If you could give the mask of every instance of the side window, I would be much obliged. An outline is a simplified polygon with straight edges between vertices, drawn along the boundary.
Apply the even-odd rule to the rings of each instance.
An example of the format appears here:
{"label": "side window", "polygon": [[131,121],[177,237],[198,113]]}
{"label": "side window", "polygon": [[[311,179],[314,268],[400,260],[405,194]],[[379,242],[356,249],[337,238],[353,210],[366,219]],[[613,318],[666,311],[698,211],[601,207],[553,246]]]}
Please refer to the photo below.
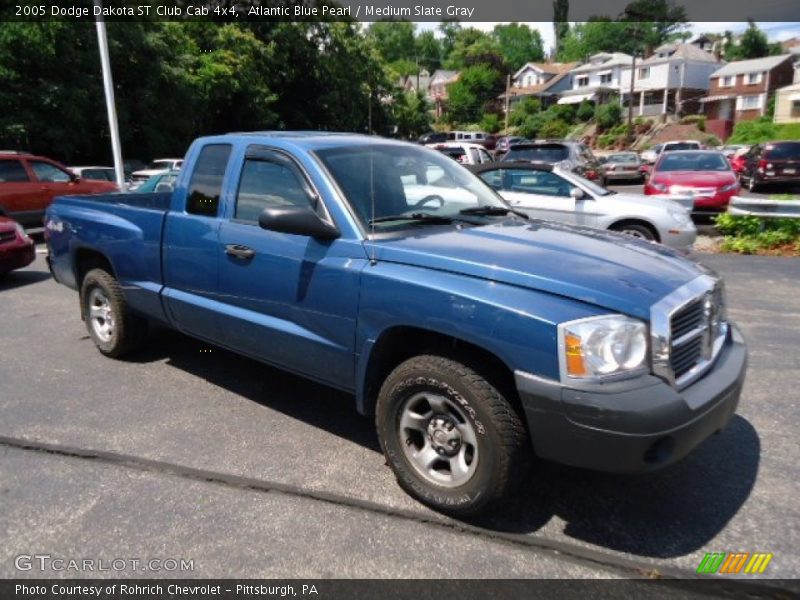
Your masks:
{"label": "side window", "polygon": [[496,190],[503,190],[503,170],[497,169],[498,170],[487,171],[480,173],[480,177],[491,187]]}
{"label": "side window", "polygon": [[481,149],[479,151],[481,159],[481,162],[484,163],[492,162],[492,158],[486,150]]}
{"label": "side window", "polygon": [[206,146],[202,149],[194,167],[194,171],[188,186],[186,209],[187,213],[213,217],[217,215],[224,176],[231,150],[231,146],[227,144],[213,144]]}
{"label": "side window", "polygon": [[481,162],[479,154],[475,148],[470,148],[468,149],[469,153],[470,161],[473,164],[478,164]]}
{"label": "side window", "polygon": [[292,205],[307,206],[312,208],[310,199],[298,174],[291,164],[281,160],[247,159],[244,164],[237,198],[234,219],[257,223],[260,214],[265,208]]}
{"label": "side window", "polygon": [[560,197],[569,197],[571,189],[575,187],[559,176],[551,172],[545,171],[523,170],[510,170],[509,174],[510,180],[507,184],[510,191],[521,192],[542,195]]}
{"label": "side window", "polygon": [[21,162],[17,160],[0,160],[0,183],[7,182],[29,182],[29,177]]}
{"label": "side window", "polygon": [[47,162],[39,161],[28,161],[39,182],[54,182],[58,183],[69,182],[71,178],[68,173]]}

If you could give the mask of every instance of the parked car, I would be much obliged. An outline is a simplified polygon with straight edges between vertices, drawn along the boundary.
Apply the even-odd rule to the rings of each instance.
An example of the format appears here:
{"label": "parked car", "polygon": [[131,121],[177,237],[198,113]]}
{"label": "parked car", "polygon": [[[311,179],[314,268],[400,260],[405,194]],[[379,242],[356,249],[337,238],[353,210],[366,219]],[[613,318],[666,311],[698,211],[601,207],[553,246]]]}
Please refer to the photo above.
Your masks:
{"label": "parked car", "polygon": [[496,155],[499,157],[507,152],[512,145],[521,142],[525,141],[525,138],[517,136],[503,136],[499,138],[498,137],[495,149]]}
{"label": "parked car", "polygon": [[641,158],[644,163],[649,164],[654,164],[660,155],[664,152],[688,150],[699,150],[703,149],[703,145],[699,141],[693,140],[679,140],[677,141],[670,141],[658,144],[647,150],[641,153]]}
{"label": "parked car", "polygon": [[500,162],[469,168],[492,187],[514,208],[536,218],[605,229],[664,244],[684,252],[689,252],[698,235],[687,208],[669,199],[656,203],[644,195],[613,192],[558,166],[523,162]]}
{"label": "parked car", "polygon": [[436,143],[444,143],[448,141],[453,140],[455,137],[454,133],[450,132],[430,132],[425,134],[424,134],[418,138],[417,143],[422,145],[426,145]]}
{"label": "parked car", "polygon": [[740,174],[744,170],[745,164],[745,156],[749,151],[750,147],[749,146],[736,151],[733,156],[728,159],[735,173]]}
{"label": "parked car", "polygon": [[484,164],[484,163],[493,162],[493,158],[489,153],[482,145],[471,143],[448,142],[441,144],[432,144],[428,146],[452,158],[460,163],[467,165]]}
{"label": "parked car", "polygon": [[154,175],[174,170],[178,170],[182,167],[183,159],[156,159],[150,163],[146,169],[132,172],[131,183],[135,186],[139,185]]}
{"label": "parked car", "polygon": [[730,144],[719,147],[719,149],[729,160],[733,158],[737,153],[742,151],[746,152],[749,148],[749,145],[739,144]]}
{"label": "parked car", "polygon": [[800,141],[775,141],[754,145],[743,157],[743,164],[739,175],[742,185],[751,191],[755,191],[760,186],[773,183],[800,183]]}
{"label": "parked car", "polygon": [[133,172],[143,170],[147,168],[147,164],[141,160],[135,159],[130,159],[128,160],[123,160],[123,169],[125,177],[126,182],[130,182],[132,178]]}
{"label": "parked car", "polygon": [[89,166],[79,166],[77,167],[69,167],[70,171],[80,178],[101,181],[116,182],[116,174],[113,167]]}
{"label": "parked car", "polygon": [[22,226],[15,221],[7,217],[0,216],[0,277],[13,270],[23,268],[33,262],[35,258],[35,248],[33,240],[26,234]]}
{"label": "parked car", "polygon": [[602,166],[586,145],[580,142],[556,140],[543,140],[539,141],[527,141],[514,144],[500,160],[504,162],[515,162],[520,161],[541,162],[562,167],[564,169],[572,171],[590,180],[598,182],[601,186],[605,186],[606,182]]}
{"label": "parked car", "polygon": [[[350,393],[360,413],[373,415],[383,456],[405,491],[441,512],[464,516],[499,507],[526,473],[529,456],[600,470],[646,472],[674,463],[729,422],[737,406],[746,371],[746,347],[737,329],[726,319],[723,284],[710,271],[663,246],[595,229],[534,220],[516,211],[479,178],[440,153],[418,145],[367,136],[281,132],[214,136],[194,141],[173,193],[61,197],[47,210],[48,263],[57,281],[79,291],[80,309],[91,339],[102,354],[120,359],[145,343],[150,320]],[[435,186],[436,194],[410,201],[405,189],[415,186]],[[299,439],[287,452],[321,452]],[[91,376],[113,386],[112,374],[97,368]]]}
{"label": "parked car", "polygon": [[651,165],[655,163],[661,151],[663,144],[657,144],[646,150],[640,153],[641,162],[647,165]]}
{"label": "parked car", "polygon": [[672,195],[684,196],[688,195],[694,198],[694,214],[725,212],[732,196],[739,194],[740,186],[730,164],[721,152],[713,150],[664,151],[654,166],[644,189],[646,195],[668,196]]}
{"label": "parked car", "polygon": [[607,182],[614,181],[627,181],[642,182],[645,176],[642,170],[642,164],[638,154],[635,152],[621,152],[608,155],[602,164],[604,177]]}
{"label": "parked car", "polygon": [[0,153],[0,215],[6,215],[18,221],[25,227],[41,227],[45,210],[56,195],[106,193],[118,190],[117,185],[111,182],[82,179],[78,177],[64,166],[48,158],[25,153]]}
{"label": "parked car", "polygon": [[180,171],[178,170],[174,170],[155,175],[151,177],[139,186],[132,190],[138,193],[147,193],[159,191],[171,191],[174,185],[174,183]]}

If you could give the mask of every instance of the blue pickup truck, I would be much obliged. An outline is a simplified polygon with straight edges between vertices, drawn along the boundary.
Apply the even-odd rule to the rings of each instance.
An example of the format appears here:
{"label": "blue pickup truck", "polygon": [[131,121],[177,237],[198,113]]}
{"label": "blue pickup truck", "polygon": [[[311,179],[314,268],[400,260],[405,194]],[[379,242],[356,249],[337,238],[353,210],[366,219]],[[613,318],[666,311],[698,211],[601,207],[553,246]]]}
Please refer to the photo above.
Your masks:
{"label": "blue pickup truck", "polygon": [[517,213],[481,180],[451,159],[425,147],[368,136],[311,132],[261,132],[200,138],[191,145],[173,192],[59,197],[45,214],[49,263],[54,279],[80,292],[81,315],[97,348],[108,357],[122,357],[146,342],[149,323],[156,323],[353,394],[358,412],[374,416],[381,447],[402,488],[423,503],[451,515],[470,515],[498,505],[530,471],[532,456],[596,470],[644,472],[672,464],[726,425],[737,407],[746,369],[746,347],[738,330],[726,319],[723,283],[712,272],[664,247],[621,234],[538,221]]}

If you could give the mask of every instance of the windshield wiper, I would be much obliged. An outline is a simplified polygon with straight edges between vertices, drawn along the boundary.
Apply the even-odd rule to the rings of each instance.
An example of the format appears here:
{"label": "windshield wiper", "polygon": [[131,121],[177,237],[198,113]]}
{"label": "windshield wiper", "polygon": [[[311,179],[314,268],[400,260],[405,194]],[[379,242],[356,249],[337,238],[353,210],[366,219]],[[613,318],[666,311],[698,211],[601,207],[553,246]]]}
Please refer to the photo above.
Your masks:
{"label": "windshield wiper", "polygon": [[405,220],[410,220],[420,222],[425,222],[433,224],[446,224],[454,222],[454,217],[440,215],[436,215],[428,213],[411,213],[409,214],[402,214],[382,216],[369,220],[368,224]]}
{"label": "windshield wiper", "polygon": [[529,219],[530,217],[522,211],[519,211],[509,207],[485,205],[483,206],[471,207],[459,211],[459,214],[465,215],[488,216],[499,216],[511,213],[525,219]]}

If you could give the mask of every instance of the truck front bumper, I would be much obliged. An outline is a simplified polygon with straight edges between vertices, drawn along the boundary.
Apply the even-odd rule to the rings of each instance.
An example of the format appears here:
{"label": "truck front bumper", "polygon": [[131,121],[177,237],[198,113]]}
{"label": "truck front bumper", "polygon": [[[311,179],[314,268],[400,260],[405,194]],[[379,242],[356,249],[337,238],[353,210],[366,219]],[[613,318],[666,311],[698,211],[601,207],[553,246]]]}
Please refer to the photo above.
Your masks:
{"label": "truck front bumper", "polygon": [[520,371],[515,372],[516,383],[525,413],[534,449],[538,457],[560,463],[597,470],[630,473],[651,471],[678,461],[712,434],[720,431],[729,422],[737,407],[746,372],[747,350],[740,332],[731,325],[730,334],[713,367],[701,378],[680,392],[661,379],[650,375],[626,381],[596,385],[592,388],[574,389],[557,382]]}

